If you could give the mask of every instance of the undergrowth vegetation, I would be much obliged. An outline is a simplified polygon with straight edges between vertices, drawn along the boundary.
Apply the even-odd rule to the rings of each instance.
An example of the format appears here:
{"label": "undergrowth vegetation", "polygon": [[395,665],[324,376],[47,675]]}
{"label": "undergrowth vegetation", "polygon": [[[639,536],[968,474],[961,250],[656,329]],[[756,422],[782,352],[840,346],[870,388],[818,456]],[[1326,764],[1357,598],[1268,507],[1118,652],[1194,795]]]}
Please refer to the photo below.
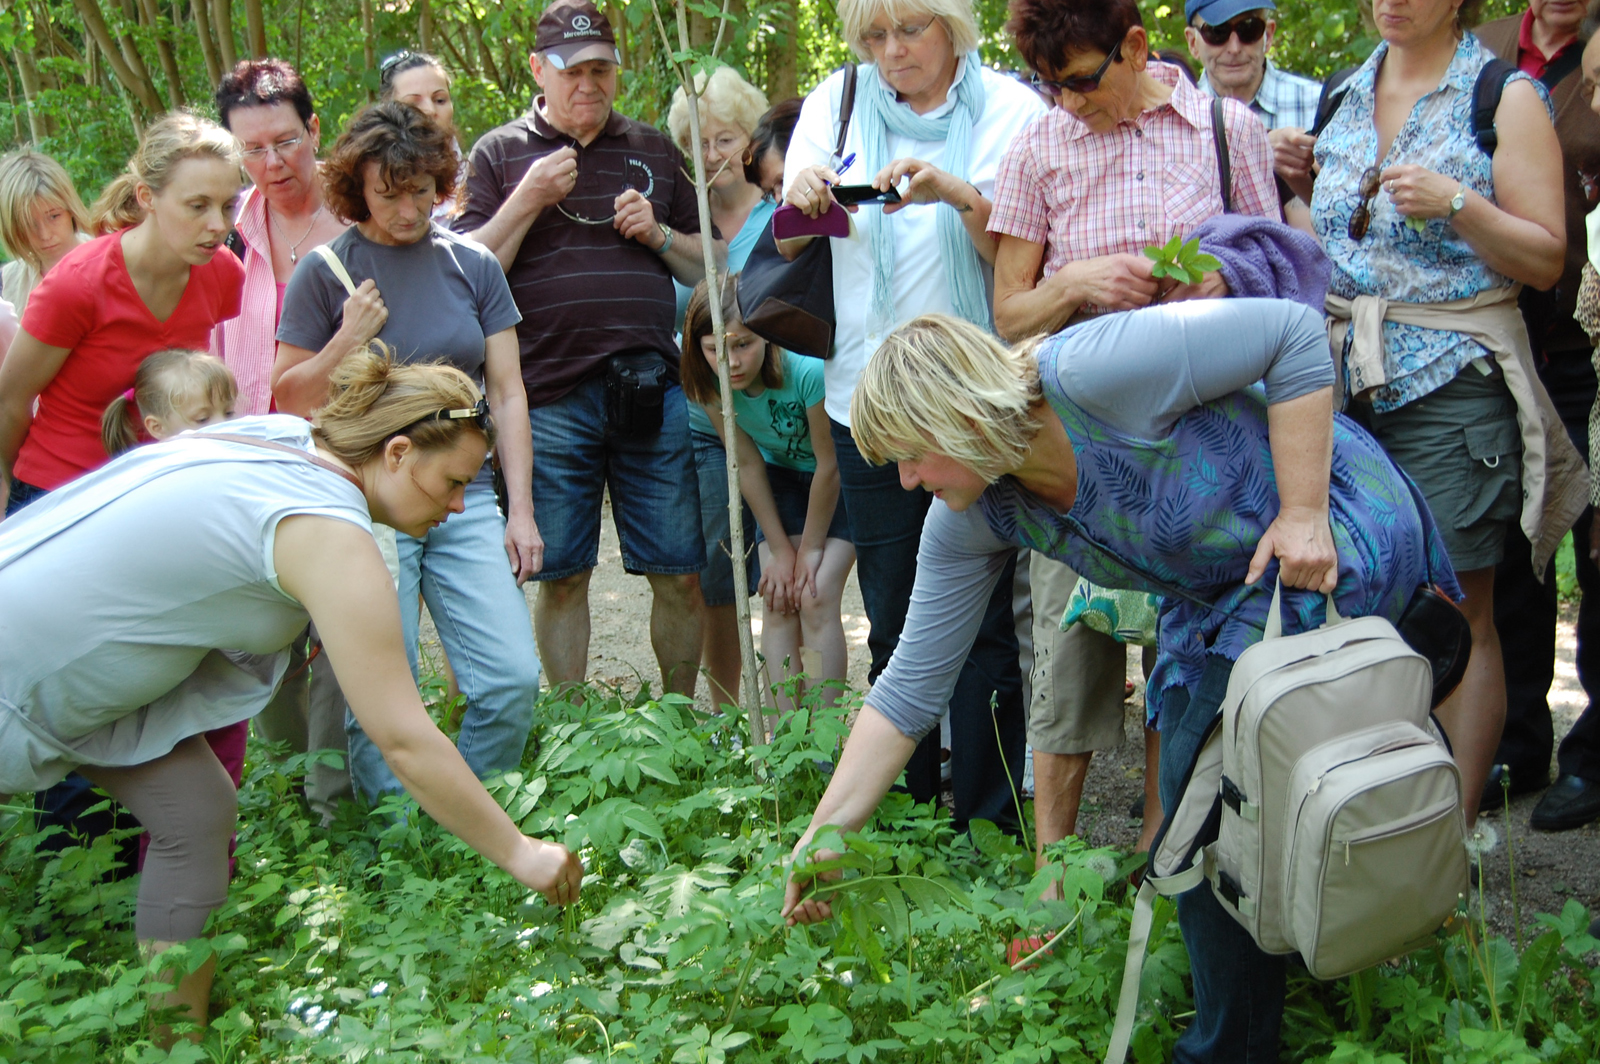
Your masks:
{"label": "undergrowth vegetation", "polygon": [[[1045,1062],[1100,1059],[1110,1034],[1131,909],[1125,881],[1132,859],[1070,840],[1053,851],[1065,900],[1045,902],[1026,847],[983,822],[957,837],[946,814],[892,794],[866,832],[821,840],[841,852],[845,878],[829,885],[838,917],[828,925],[788,929],[779,920],[784,859],[809,817],[844,729],[845,709],[793,714],[770,746],[745,748],[738,719],[700,717],[679,697],[652,701],[592,688],[581,703],[544,702],[542,745],[491,790],[525,830],[580,849],[588,869],[581,902],[563,911],[546,905],[398,799],[369,814],[350,809],[327,830],[315,823],[298,791],[306,757],[278,760],[254,746],[241,799],[237,876],[205,939],[182,946],[189,966],[220,957],[211,1024],[201,1045],[182,1043],[170,1054],[149,1044],[148,979],[131,937],[134,880],[106,881],[116,840],[37,857],[30,815],[7,814],[0,851],[0,1060],[70,1062],[518,1061],[669,1061],[675,1064],[775,1061]],[[1583,908],[1573,901],[1519,952],[1467,912],[1426,951],[1334,985],[1294,976],[1285,1023],[1285,1058],[1357,1064],[1588,1061],[1600,1054],[1594,950]],[[1191,1015],[1186,962],[1171,906],[1161,905],[1153,932],[1133,1058],[1160,1062]],[[1055,939],[1052,949],[1014,971],[1005,962],[1010,941],[1034,936]]]}

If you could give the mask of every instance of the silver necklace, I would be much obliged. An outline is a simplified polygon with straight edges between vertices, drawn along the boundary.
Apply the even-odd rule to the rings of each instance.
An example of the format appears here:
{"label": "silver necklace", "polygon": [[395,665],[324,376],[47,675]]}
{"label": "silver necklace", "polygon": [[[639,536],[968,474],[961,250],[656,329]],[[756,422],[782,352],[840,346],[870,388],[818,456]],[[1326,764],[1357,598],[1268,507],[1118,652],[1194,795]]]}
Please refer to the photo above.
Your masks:
{"label": "silver necklace", "polygon": [[[323,212],[324,206],[320,205],[312,215],[306,230],[299,239],[292,242],[289,248],[289,257],[292,265],[297,264],[297,248],[310,234],[316,223],[317,218]],[[287,240],[288,238],[276,216],[269,210],[268,212],[280,234]]]}

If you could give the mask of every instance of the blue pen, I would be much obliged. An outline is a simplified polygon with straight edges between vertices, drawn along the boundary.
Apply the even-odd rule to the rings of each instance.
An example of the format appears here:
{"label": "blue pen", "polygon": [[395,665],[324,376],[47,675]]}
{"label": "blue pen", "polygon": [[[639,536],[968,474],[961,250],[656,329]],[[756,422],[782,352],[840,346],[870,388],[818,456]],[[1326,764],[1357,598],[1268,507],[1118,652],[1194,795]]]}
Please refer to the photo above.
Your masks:
{"label": "blue pen", "polygon": [[857,157],[857,153],[851,152],[843,161],[836,172],[836,176],[842,176],[845,171],[850,167]]}

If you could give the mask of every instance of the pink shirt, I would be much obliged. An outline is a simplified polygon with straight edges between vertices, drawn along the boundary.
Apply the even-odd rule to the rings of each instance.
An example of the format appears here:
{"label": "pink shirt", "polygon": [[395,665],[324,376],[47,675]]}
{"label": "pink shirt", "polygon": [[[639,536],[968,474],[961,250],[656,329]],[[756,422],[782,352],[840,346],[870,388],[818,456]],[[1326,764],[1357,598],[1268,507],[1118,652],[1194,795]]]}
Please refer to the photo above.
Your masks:
{"label": "pink shirt", "polygon": [[238,210],[236,228],[245,243],[244,278],[240,314],[218,325],[211,338],[210,351],[230,368],[239,386],[236,413],[241,417],[268,413],[272,403],[270,380],[276,352],[276,334],[283,286],[276,281],[270,256],[266,200],[254,186],[247,190]]}
{"label": "pink shirt", "polygon": [[[1045,246],[1044,277],[1069,263],[1115,253],[1137,253],[1224,211],[1212,126],[1211,98],[1199,93],[1172,64],[1152,62],[1147,69],[1155,79],[1174,88],[1170,101],[1098,135],[1064,108],[1053,109],[1024,130],[1007,149],[996,183],[988,230]],[[1235,212],[1277,218],[1279,210],[1270,146],[1262,122],[1242,102],[1224,99]],[[1086,304],[1085,313],[1099,312]]]}

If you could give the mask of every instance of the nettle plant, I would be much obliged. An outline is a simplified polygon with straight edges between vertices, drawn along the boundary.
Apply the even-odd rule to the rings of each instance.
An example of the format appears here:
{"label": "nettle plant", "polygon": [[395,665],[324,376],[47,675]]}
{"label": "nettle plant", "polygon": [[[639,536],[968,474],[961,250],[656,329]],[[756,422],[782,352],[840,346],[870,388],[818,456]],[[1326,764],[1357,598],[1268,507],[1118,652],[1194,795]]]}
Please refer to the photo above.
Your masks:
{"label": "nettle plant", "polygon": [[[490,789],[523,829],[577,847],[588,867],[580,902],[557,910],[498,872],[402,798],[367,813],[348,807],[329,829],[318,825],[298,790],[308,758],[251,746],[230,900],[183,956],[190,968],[219,957],[212,1021],[198,1045],[181,1043],[169,1054],[151,1047],[146,971],[138,962],[131,929],[132,881],[108,882],[116,839],[45,857],[29,811],[16,808],[0,828],[0,1061],[101,1062],[511,1061],[550,1062],[1027,1062],[1094,1060],[1104,1053],[1121,976],[1130,912],[1125,876],[1140,861],[1072,839],[1051,848],[1051,866],[1036,874],[1030,849],[983,821],[957,836],[946,813],[893,793],[862,833],[825,832],[816,845],[840,855],[810,869],[842,874],[821,884],[837,915],[821,926],[786,928],[778,917],[787,857],[822,791],[857,697],[826,710],[806,702],[764,746],[750,746],[736,717],[704,717],[685,699],[589,688],[577,703],[546,699],[539,708],[543,744]],[[1574,901],[1521,951],[1466,918],[1431,949],[1334,985],[1294,979],[1285,1024],[1286,1058],[1348,1062],[1590,1061],[1600,1054],[1586,911]],[[1133,1057],[1163,1062],[1192,1009],[1174,910],[1162,903],[1152,933]],[[1049,951],[1008,967],[1007,944],[1034,936],[1051,941]],[[437,718],[450,719],[442,685],[429,685]],[[1063,880],[1062,901],[1040,900],[1050,877]]]}

